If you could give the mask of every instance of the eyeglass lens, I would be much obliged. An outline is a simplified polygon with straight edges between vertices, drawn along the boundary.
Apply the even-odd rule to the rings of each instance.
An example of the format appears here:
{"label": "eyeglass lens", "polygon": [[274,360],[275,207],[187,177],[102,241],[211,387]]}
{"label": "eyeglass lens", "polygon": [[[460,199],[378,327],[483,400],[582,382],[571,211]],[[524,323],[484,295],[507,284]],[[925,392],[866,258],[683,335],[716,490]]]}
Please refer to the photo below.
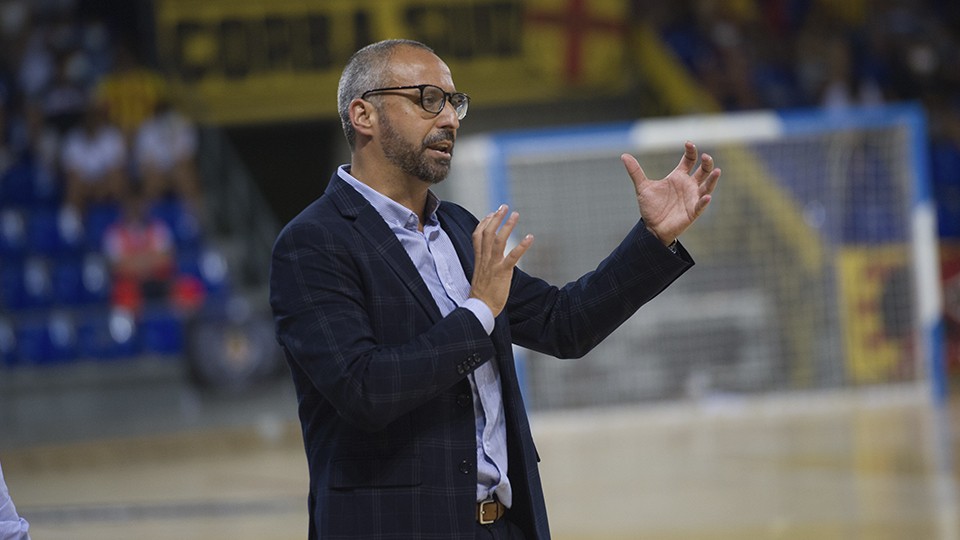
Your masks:
{"label": "eyeglass lens", "polygon": [[456,111],[459,119],[465,118],[469,103],[469,99],[466,95],[461,93],[447,94],[441,88],[431,85],[424,85],[421,91],[421,106],[430,113],[438,114],[443,108],[448,95],[450,96],[450,100]]}

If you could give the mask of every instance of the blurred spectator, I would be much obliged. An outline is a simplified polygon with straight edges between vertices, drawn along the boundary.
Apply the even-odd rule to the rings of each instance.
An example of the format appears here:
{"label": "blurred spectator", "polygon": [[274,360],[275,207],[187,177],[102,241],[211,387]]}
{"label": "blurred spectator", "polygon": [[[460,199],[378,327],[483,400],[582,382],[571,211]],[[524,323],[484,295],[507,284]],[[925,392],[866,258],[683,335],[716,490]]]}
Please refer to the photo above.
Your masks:
{"label": "blurred spectator", "polygon": [[871,106],[882,104],[884,100],[882,91],[878,83],[870,78],[864,77],[857,73],[854,66],[853,51],[847,41],[841,38],[829,39],[825,49],[826,80],[819,99],[821,105],[828,109],[843,109],[854,105]]}
{"label": "blurred spectator", "polygon": [[81,125],[70,131],[63,143],[61,160],[66,182],[66,190],[65,203],[82,214],[90,203],[103,202],[122,202],[128,189],[126,171],[127,158],[125,141],[119,130],[107,122],[106,111],[102,103],[92,102],[88,107]]}
{"label": "blurred spectator", "polygon": [[113,69],[101,79],[95,90],[97,98],[107,106],[108,119],[122,131],[128,142],[132,142],[140,125],[154,114],[158,103],[164,96],[166,91],[164,82],[159,73],[140,64],[131,49],[126,46],[118,46]]}
{"label": "blurred spectator", "polygon": [[147,200],[139,189],[133,188],[129,193],[123,205],[120,219],[106,229],[103,241],[103,249],[110,266],[114,288],[111,301],[116,305],[136,311],[141,308],[144,300],[156,300],[166,298],[176,269],[176,258],[174,237],[170,227],[161,219],[151,216]]}
{"label": "blurred spectator", "polygon": [[172,230],[165,221],[151,214],[149,202],[140,188],[133,187],[124,203],[120,219],[108,227],[104,235],[103,250],[109,263],[113,282],[112,302],[115,306],[126,308],[138,314],[147,303],[169,301],[182,310],[191,310],[200,304],[203,295],[202,284],[194,277],[178,275],[176,245]]}
{"label": "blurred spectator", "polygon": [[41,100],[44,117],[61,133],[65,132],[76,125],[82,117],[88,101],[85,91],[81,84],[81,69],[78,65],[80,56],[75,54],[63,54],[58,58],[56,72],[53,80],[47,89],[43,91]]}
{"label": "blurred spectator", "polygon": [[171,103],[164,98],[157,102],[156,112],[141,125],[136,136],[134,153],[137,171],[145,193],[148,200],[155,201],[167,194],[172,194],[189,203],[194,215],[199,216],[201,212],[201,193],[195,159],[197,150],[197,135],[195,127],[191,121],[174,109]]}

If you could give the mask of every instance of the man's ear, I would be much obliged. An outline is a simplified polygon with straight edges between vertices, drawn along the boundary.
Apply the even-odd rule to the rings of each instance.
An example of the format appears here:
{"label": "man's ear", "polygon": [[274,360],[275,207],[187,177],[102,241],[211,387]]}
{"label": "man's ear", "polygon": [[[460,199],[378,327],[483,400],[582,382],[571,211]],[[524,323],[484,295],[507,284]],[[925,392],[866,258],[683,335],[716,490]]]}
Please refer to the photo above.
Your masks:
{"label": "man's ear", "polygon": [[370,137],[377,121],[377,112],[375,107],[370,102],[357,98],[350,103],[349,110],[351,122],[356,133]]}

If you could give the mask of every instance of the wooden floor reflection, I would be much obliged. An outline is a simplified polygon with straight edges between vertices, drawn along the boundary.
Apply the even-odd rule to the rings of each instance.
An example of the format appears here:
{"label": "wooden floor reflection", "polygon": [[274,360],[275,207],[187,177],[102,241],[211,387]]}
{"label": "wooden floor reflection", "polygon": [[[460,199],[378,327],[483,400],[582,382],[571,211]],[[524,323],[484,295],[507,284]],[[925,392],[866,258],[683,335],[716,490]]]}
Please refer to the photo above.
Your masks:
{"label": "wooden floor reflection", "polygon": [[[913,393],[894,391],[856,395],[808,395],[755,400],[723,399],[700,403],[534,414],[533,419],[554,539],[562,540],[893,539],[960,539],[957,492],[960,448],[960,400],[938,413],[921,404]],[[118,439],[10,450],[0,456],[12,495],[22,514],[31,521],[34,540],[297,539],[306,538],[306,467],[297,426],[284,424],[267,428],[178,434],[155,438]]]}

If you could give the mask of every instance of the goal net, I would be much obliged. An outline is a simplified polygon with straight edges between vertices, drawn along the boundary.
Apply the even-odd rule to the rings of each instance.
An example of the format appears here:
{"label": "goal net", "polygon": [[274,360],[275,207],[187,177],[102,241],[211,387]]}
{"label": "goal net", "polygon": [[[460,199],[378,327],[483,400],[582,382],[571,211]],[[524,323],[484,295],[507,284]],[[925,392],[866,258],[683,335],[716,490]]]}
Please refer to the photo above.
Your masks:
{"label": "goal net", "polygon": [[939,381],[939,288],[934,217],[928,189],[924,116],[920,108],[909,105],[836,112],[817,111],[759,112],[660,119],[620,124],[479,135],[460,139],[450,179],[442,185],[441,197],[459,201],[480,216],[505,201],[522,214],[518,234],[534,233],[537,241],[521,262],[522,269],[559,286],[593,269],[619,242],[639,217],[632,186],[618,156],[625,151],[635,155],[650,178],[660,178],[677,166],[685,139],[712,155],[724,173],[709,209],[681,238],[697,264],[582,360],[556,360],[528,351],[518,351],[530,407],[544,409],[729,395],[910,384],[935,396]]}

